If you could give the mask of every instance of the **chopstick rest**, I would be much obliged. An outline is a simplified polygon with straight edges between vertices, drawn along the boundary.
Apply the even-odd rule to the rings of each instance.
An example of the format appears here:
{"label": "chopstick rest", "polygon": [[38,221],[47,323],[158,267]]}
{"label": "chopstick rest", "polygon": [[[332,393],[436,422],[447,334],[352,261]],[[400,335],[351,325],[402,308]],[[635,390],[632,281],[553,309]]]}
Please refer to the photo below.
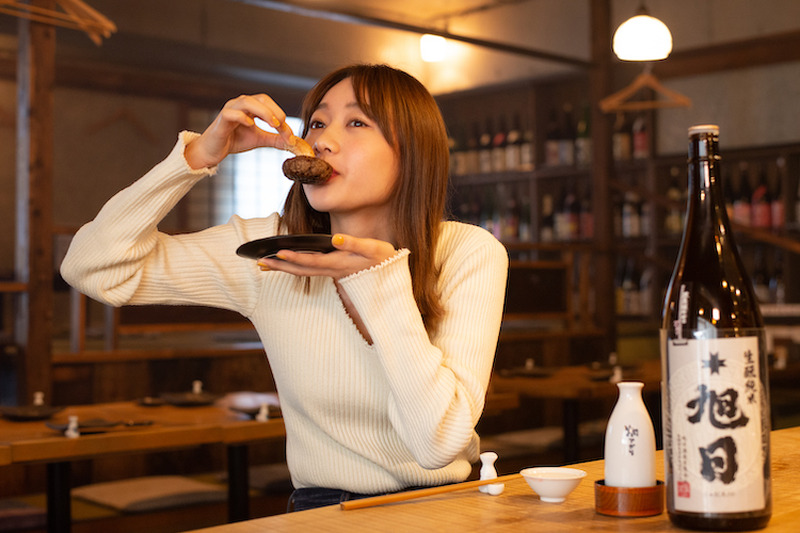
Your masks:
{"label": "chopstick rest", "polygon": [[351,500],[340,503],[341,509],[346,510],[360,509],[419,498],[488,485],[507,482],[522,476],[518,473],[488,479],[471,481],[447,485],[432,487],[413,491],[401,492],[354,500]]}

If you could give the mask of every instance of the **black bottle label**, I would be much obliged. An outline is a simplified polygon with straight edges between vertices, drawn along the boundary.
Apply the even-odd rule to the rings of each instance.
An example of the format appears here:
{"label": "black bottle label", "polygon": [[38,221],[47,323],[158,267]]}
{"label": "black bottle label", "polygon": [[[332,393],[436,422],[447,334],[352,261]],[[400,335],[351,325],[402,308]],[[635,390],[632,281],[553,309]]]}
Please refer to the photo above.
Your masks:
{"label": "black bottle label", "polygon": [[767,448],[764,438],[766,391],[762,390],[759,361],[763,332],[757,328],[743,336],[741,331],[709,330],[705,339],[701,332],[679,339],[665,339],[669,388],[665,443],[671,462],[671,488],[675,511],[697,513],[737,513],[763,510],[766,504],[765,483],[765,456]]}

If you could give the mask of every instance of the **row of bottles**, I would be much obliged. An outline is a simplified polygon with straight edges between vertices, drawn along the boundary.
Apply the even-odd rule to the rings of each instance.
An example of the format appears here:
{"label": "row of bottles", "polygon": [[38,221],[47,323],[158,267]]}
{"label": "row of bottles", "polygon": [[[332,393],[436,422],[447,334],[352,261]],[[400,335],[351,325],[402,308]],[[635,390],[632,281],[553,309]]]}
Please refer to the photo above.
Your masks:
{"label": "row of bottles", "polygon": [[758,165],[743,161],[738,165],[738,174],[729,173],[725,177],[725,182],[729,184],[725,191],[726,208],[730,219],[739,224],[762,229],[782,230],[786,225],[785,200],[782,187],[785,180],[786,164],[784,158],[778,158],[773,165],[764,164]]}
{"label": "row of bottles", "polygon": [[753,253],[752,280],[755,293],[760,304],[786,304],[786,289],[784,277],[784,272],[783,259],[784,255],[782,249],[775,249],[773,259],[770,263],[767,254],[767,248],[761,245],[757,245]]}
{"label": "row of bottles", "polygon": [[591,110],[587,103],[583,105],[579,118],[575,118],[573,107],[571,103],[565,103],[561,110],[560,116],[555,109],[551,110],[545,133],[543,163],[547,166],[587,166],[591,163],[592,157],[591,128]]}
{"label": "row of bottles", "polygon": [[539,228],[539,241],[544,242],[561,242],[583,240],[591,240],[594,236],[594,217],[590,197],[587,190],[578,190],[574,187],[567,186],[562,188],[557,200],[549,192],[543,193],[541,201],[541,220]]}
{"label": "row of bottles", "polygon": [[638,194],[629,190],[615,201],[614,210],[614,230],[615,236],[628,239],[642,237],[650,235],[651,221],[651,214],[652,204],[649,202],[642,201]]}
{"label": "row of bottles", "polygon": [[514,114],[509,130],[506,117],[500,116],[496,119],[488,118],[482,130],[476,121],[468,132],[460,126],[455,127],[450,138],[451,162],[451,171],[453,175],[485,174],[512,171],[526,171],[533,170],[535,163],[535,143],[533,127],[523,127],[519,114]]}
{"label": "row of bottles", "polygon": [[515,186],[501,183],[461,188],[452,208],[453,214],[458,220],[481,226],[501,241],[532,241],[531,226],[531,211],[529,195],[525,186]]}
{"label": "row of bottles", "polygon": [[628,161],[634,159],[648,159],[651,155],[651,136],[649,124],[645,115],[640,113],[632,117],[618,111],[613,127],[612,140],[612,152],[614,161]]}
{"label": "row of bottles", "polygon": [[654,311],[655,269],[651,266],[641,267],[636,259],[632,257],[618,259],[615,279],[615,310],[618,315],[635,316],[652,316]]}

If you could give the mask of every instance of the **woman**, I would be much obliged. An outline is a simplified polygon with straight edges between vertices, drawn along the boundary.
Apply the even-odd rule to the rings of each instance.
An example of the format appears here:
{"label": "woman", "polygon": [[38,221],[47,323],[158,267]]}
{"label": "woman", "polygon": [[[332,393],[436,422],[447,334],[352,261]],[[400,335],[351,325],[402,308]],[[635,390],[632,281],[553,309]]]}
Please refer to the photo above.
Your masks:
{"label": "woman", "polygon": [[[448,152],[443,121],[433,98],[414,77],[387,66],[356,65],[331,73],[310,92],[303,106],[306,139],[335,172],[321,185],[293,185],[282,214],[247,220],[234,216],[227,224],[192,234],[169,236],[157,231],[157,223],[196,182],[209,175],[227,154],[264,146],[283,148],[292,143],[284,112],[266,95],[243,96],[229,101],[202,135],[183,132],[171,154],[138,181],[112,198],[94,219],[78,231],[61,268],[64,278],[87,295],[109,304],[199,304],[236,310],[251,320],[261,337],[277,386],[287,433],[287,460],[295,490],[292,499],[295,510],[336,503],[345,499],[465,480],[478,456],[478,438],[474,430],[483,409],[500,324],[507,271],[506,250],[484,229],[443,220],[448,170]],[[278,233],[332,233],[335,251],[325,255],[280,251],[279,258],[258,260],[258,265],[234,254],[240,244]],[[255,116],[277,127],[278,134],[265,132],[255,126]]]}

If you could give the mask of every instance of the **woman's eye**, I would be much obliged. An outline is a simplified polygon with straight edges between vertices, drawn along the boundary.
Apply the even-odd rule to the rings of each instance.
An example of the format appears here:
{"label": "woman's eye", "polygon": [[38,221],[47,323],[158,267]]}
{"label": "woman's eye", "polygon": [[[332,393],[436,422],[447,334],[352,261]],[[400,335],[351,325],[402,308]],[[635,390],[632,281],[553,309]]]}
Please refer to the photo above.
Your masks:
{"label": "woman's eye", "polygon": [[366,122],[359,119],[355,119],[351,120],[350,124],[355,127],[365,127],[369,125]]}
{"label": "woman's eye", "polygon": [[309,129],[318,129],[324,127],[324,123],[318,120],[311,120],[309,124]]}

